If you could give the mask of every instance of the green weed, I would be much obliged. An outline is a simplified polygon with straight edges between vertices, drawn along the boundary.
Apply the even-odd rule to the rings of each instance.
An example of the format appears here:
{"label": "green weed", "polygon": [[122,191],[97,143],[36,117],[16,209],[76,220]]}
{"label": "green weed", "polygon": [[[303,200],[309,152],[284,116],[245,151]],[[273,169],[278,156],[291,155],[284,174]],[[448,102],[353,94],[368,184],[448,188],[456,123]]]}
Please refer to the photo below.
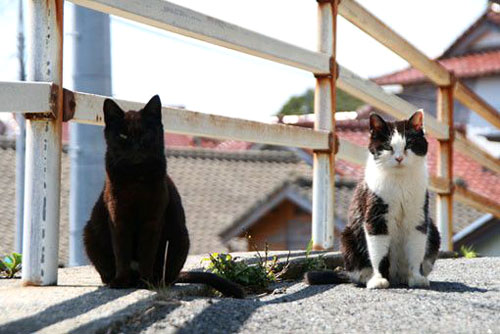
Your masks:
{"label": "green weed", "polygon": [[478,255],[476,251],[474,250],[472,246],[468,246],[462,245],[460,249],[460,253],[466,258],[476,258]]}
{"label": "green weed", "polygon": [[0,276],[2,276],[6,278],[14,278],[15,275],[21,270],[22,262],[22,255],[14,252],[9,255],[5,256],[4,259],[0,260]]}
{"label": "green weed", "polygon": [[310,254],[312,250],[313,243],[312,238],[307,245],[306,250],[305,262],[304,265],[303,270],[304,272],[313,271],[318,271],[327,270],[328,268],[325,260],[323,255],[320,255],[316,257],[310,257]]}
{"label": "green weed", "polygon": [[269,285],[277,280],[276,272],[277,270],[277,258],[275,255],[270,261],[268,258],[268,245],[266,245],[265,253],[263,257],[258,250],[256,253],[257,263],[253,264],[249,264],[243,260],[239,261],[230,254],[220,253],[211,253],[208,258],[201,259],[204,262],[208,262],[207,270],[221,277],[241,285],[248,291],[253,292],[258,292],[266,290]]}

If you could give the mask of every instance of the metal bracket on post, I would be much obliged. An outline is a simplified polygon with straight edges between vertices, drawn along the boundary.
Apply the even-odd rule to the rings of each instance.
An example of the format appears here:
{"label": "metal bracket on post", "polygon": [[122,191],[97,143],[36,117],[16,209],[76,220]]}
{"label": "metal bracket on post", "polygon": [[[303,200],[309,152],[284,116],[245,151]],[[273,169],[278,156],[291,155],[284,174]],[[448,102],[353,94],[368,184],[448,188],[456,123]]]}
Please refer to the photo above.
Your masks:
{"label": "metal bracket on post", "polygon": [[325,74],[321,73],[314,73],[314,77],[317,79],[332,79],[334,76],[336,80],[337,80],[339,76],[339,64],[336,62],[335,57],[330,57],[329,66],[330,72]]}
{"label": "metal bracket on post", "polygon": [[328,135],[328,145],[329,145],[328,149],[321,149],[313,150],[314,153],[319,153],[332,154],[336,155],[338,153],[339,149],[339,140],[338,135],[334,134],[333,132],[329,132]]}
{"label": "metal bracket on post", "polygon": [[55,84],[51,84],[50,101],[50,112],[42,113],[24,113],[24,117],[31,120],[56,119],[57,117],[59,108],[58,107],[58,103],[59,85]]}
{"label": "metal bracket on post", "polygon": [[438,177],[446,179],[448,186],[448,191],[445,193],[438,193],[436,197],[436,204],[437,224],[442,236],[442,240],[441,249],[447,251],[453,251],[453,194],[454,190],[453,177],[453,142],[455,137],[453,115],[454,98],[453,97],[454,87],[456,80],[455,76],[451,73],[450,80],[450,84],[445,86],[438,87],[437,92],[437,116],[440,121],[448,125],[449,129],[448,139],[442,139],[438,140],[439,143],[437,167]]}
{"label": "metal bracket on post", "polygon": [[63,108],[62,106],[63,117],[62,121],[67,122],[73,119],[75,111],[76,106],[75,97],[73,91],[72,91],[65,88],[63,90]]}

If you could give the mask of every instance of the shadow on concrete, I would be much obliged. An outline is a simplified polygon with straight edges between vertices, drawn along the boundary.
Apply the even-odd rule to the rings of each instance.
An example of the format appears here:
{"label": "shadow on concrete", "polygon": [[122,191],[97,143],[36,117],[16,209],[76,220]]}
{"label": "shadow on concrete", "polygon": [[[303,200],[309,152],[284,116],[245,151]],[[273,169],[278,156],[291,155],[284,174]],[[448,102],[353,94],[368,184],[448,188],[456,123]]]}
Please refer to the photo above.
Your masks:
{"label": "shadow on concrete", "polygon": [[[434,291],[448,293],[472,293],[470,292],[479,293],[484,293],[489,291],[486,289],[468,286],[468,285],[459,282],[437,281],[430,281],[430,287],[414,288],[416,287],[410,288],[406,285],[399,284],[397,285],[392,285],[386,290],[392,292],[404,294],[409,290]],[[365,285],[355,285],[362,289],[366,289]]]}
{"label": "shadow on concrete", "polygon": [[[324,292],[336,286],[334,285],[322,285],[324,286],[306,287],[292,294],[283,296],[269,301],[261,301],[257,299],[236,299],[224,298],[206,308],[191,321],[186,325],[175,332],[178,334],[197,333],[201,333],[209,329],[213,332],[230,333],[235,333],[239,331],[241,326],[245,323],[256,310],[262,306],[292,302],[307,298]],[[214,319],[225,319],[225,321],[214,321]],[[237,312],[232,311],[237,309]]]}
{"label": "shadow on concrete", "polygon": [[23,334],[32,333],[59,322],[68,319],[78,316],[106,303],[127,295],[135,291],[134,289],[116,290],[101,287],[96,290],[49,307],[45,310],[24,318],[10,322],[0,326],[0,333],[10,333]]}
{"label": "shadow on concrete", "polygon": [[430,290],[448,293],[452,292],[453,293],[472,293],[470,292],[479,293],[484,293],[489,291],[486,289],[468,286],[468,285],[458,282],[436,281],[431,281]]}
{"label": "shadow on concrete", "polygon": [[165,317],[171,312],[180,306],[180,302],[176,304],[164,305],[152,304],[152,300],[148,299],[139,301],[105,318],[100,318],[85,324],[68,332],[72,334],[89,333],[95,333],[100,331],[101,329],[106,328],[106,333],[115,333],[125,322],[130,332],[138,333]]}

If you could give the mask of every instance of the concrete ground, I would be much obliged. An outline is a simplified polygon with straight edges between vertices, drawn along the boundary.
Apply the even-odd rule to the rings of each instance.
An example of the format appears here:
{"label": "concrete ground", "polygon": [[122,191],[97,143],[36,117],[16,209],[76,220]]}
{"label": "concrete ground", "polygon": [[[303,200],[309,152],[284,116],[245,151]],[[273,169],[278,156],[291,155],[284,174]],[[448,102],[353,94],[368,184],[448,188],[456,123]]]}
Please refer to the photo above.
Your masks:
{"label": "concrete ground", "polygon": [[[500,258],[480,258],[476,259],[439,259],[435,270],[431,275],[431,289],[410,289],[399,287],[386,290],[369,291],[351,284],[319,286],[309,287],[298,281],[277,284],[272,295],[250,296],[243,300],[207,297],[206,290],[185,286],[169,290],[167,294],[143,290],[112,290],[101,286],[94,270],[89,267],[61,269],[59,273],[59,287],[18,287],[19,280],[0,280],[0,333],[235,333],[401,333],[500,333]],[[198,266],[199,258],[191,257],[188,269]],[[300,261],[302,255],[294,254],[293,261]],[[338,260],[338,255],[332,255],[330,259]]]}

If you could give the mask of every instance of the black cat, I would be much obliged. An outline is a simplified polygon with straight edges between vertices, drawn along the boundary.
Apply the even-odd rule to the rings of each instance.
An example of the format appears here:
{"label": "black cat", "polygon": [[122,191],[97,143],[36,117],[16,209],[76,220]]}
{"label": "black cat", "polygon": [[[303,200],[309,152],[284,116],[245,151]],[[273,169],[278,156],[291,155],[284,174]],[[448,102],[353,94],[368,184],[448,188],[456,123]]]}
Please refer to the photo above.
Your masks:
{"label": "black cat", "polygon": [[159,96],[154,96],[142,110],[124,112],[112,99],[106,99],[103,107],[105,123],[104,133],[107,145],[106,158],[106,177],[104,189],[94,207],[90,218],[84,230],[84,242],[88,256],[100,275],[103,282],[113,288],[126,288],[143,286],[146,282],[152,285],[182,283],[202,283],[210,285],[227,296],[242,298],[244,294],[239,286],[210,273],[200,272],[180,272],[187,258],[189,247],[189,238],[181,198],[173,182],[166,172],[167,165],[164,150],[164,134],[161,115],[161,104]]}

